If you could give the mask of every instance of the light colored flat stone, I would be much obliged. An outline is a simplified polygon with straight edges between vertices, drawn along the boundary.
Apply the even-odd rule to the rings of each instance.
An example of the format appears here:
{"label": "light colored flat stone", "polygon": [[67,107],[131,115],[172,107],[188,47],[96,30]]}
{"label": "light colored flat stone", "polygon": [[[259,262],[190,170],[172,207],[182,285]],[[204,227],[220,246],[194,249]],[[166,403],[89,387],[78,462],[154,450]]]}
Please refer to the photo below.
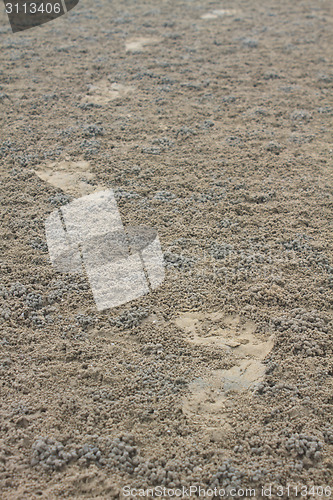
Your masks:
{"label": "light colored flat stone", "polygon": [[87,94],[82,98],[81,102],[89,104],[89,103],[98,105],[102,106],[112,101],[126,97],[132,93],[134,89],[132,86],[128,86],[117,83],[112,83],[107,79],[103,79],[93,84],[89,85]]}
{"label": "light colored flat stone", "polygon": [[104,189],[102,185],[93,185],[89,183],[96,177],[90,170],[90,163],[86,161],[63,161],[50,163],[44,166],[40,166],[36,168],[35,172],[43,181],[47,182],[56,187],[73,196],[80,196],[88,194]]}
{"label": "light colored flat stone", "polygon": [[140,37],[136,38],[133,38],[126,40],[125,44],[125,48],[126,52],[129,52],[136,53],[144,51],[147,47],[147,46],[152,45],[158,44],[161,40],[160,38],[154,37]]}

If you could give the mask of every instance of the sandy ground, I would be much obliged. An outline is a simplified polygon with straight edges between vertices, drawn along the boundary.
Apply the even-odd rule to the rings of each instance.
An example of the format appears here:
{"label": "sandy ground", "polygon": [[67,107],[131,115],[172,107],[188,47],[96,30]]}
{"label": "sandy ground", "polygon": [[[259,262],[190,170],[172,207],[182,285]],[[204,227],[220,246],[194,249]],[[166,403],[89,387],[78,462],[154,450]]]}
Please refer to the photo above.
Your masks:
{"label": "sandy ground", "polygon": [[[13,35],[2,12],[0,88],[1,135],[0,148],[2,222],[1,251],[1,407],[0,486],[2,499],[113,498],[126,496],[125,485],[132,488],[197,486],[221,489],[220,497],[244,498],[241,488],[254,488],[258,499],[264,486],[273,488],[271,498],[299,498],[301,485],[304,498],[328,498],[332,479],[333,430],[331,424],[332,396],[332,166],[332,6],[329,1],[248,0],[223,3],[212,1],[82,1],[69,15],[36,29]],[[86,277],[56,272],[49,262],[44,227],[46,215],[74,198],[106,188],[114,189],[124,225],[146,224],[158,230],[166,265],[165,282],[153,293],[114,309],[97,312]]]}

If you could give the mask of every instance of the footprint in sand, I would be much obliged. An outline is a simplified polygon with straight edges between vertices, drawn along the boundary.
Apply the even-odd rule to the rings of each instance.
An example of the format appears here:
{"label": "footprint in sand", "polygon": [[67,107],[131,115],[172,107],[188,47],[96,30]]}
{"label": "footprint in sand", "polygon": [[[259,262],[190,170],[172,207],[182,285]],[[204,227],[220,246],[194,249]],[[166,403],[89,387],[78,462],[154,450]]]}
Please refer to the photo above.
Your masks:
{"label": "footprint in sand", "polygon": [[98,82],[94,84],[89,84],[87,94],[82,98],[81,103],[86,104],[93,104],[102,106],[114,100],[126,97],[133,92],[134,88],[132,86],[128,86],[117,83],[110,83],[107,79],[103,79]]}
{"label": "footprint in sand", "polygon": [[146,50],[147,46],[152,45],[158,44],[161,40],[160,38],[152,37],[148,38],[144,37],[141,37],[137,38],[133,38],[126,40],[125,44],[125,48],[126,52],[137,53],[139,53],[145,50]]}
{"label": "footprint in sand", "polygon": [[265,366],[262,361],[273,348],[273,336],[262,339],[255,335],[256,325],[251,321],[244,321],[237,315],[225,315],[221,313],[206,314],[202,313],[187,313],[180,316],[175,320],[175,324],[186,333],[188,342],[199,346],[210,346],[225,349],[231,354],[235,362],[234,366],[226,370],[215,370],[206,376],[193,380],[189,387],[189,392],[183,402],[183,410],[185,414],[198,424],[202,424],[214,439],[223,439],[232,429],[228,419],[228,409],[234,392],[246,395],[263,379],[265,372]]}
{"label": "footprint in sand", "polygon": [[95,175],[90,170],[90,164],[86,161],[63,161],[46,164],[48,165],[36,167],[35,173],[43,180],[58,188],[62,189],[66,193],[72,196],[78,197],[92,193],[103,189],[103,187],[94,183]]}
{"label": "footprint in sand", "polygon": [[201,16],[201,19],[208,20],[216,19],[222,17],[228,17],[236,15],[239,11],[235,9],[219,9],[217,10],[213,10],[210,12],[206,13]]}

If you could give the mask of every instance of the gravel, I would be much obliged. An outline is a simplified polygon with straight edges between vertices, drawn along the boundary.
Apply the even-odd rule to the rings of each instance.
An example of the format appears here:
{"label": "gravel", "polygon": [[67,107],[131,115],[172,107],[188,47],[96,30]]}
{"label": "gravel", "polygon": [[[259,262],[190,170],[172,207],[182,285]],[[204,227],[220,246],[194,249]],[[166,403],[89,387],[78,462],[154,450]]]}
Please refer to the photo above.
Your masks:
{"label": "gravel", "polygon": [[167,268],[174,268],[178,269],[182,271],[186,271],[188,270],[195,264],[196,260],[195,258],[191,256],[187,256],[168,251],[164,253],[164,258],[165,264]]}
{"label": "gravel", "polygon": [[59,469],[72,460],[77,458],[77,453],[73,450],[70,452],[66,452],[63,444],[51,438],[40,437],[35,440],[32,446],[32,452],[31,465],[34,466],[39,465],[46,469]]}
{"label": "gravel", "polygon": [[110,318],[109,321],[111,326],[116,326],[117,328],[124,329],[128,328],[132,329],[140,324],[141,321],[149,315],[149,311],[147,308],[139,307],[133,307],[127,310],[126,310],[115,318]]}
{"label": "gravel", "polygon": [[318,461],[322,458],[322,454],[323,444],[319,439],[315,437],[302,434],[295,433],[286,441],[285,445],[286,449],[294,455],[298,457],[306,457],[312,460]]}
{"label": "gravel", "polygon": [[84,126],[83,127],[83,135],[87,137],[90,137],[103,136],[105,132],[103,127],[96,124],[89,124]]}

